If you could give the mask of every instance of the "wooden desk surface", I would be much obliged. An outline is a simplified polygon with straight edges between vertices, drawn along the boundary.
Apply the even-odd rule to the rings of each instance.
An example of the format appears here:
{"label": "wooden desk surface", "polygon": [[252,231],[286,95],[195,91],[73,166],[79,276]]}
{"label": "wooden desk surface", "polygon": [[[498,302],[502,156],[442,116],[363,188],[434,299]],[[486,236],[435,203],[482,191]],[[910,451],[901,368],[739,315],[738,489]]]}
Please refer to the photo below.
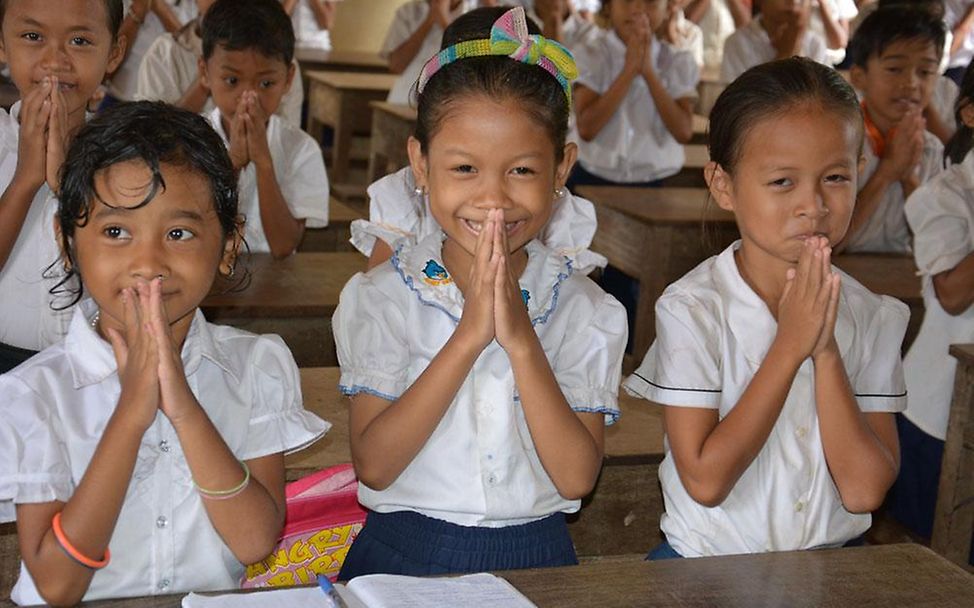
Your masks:
{"label": "wooden desk surface", "polygon": [[[313,367],[300,370],[305,409],[332,423],[332,427],[322,439],[305,449],[285,457],[286,469],[307,472],[350,461],[348,421],[348,399],[339,392],[338,385],[340,370],[336,367]],[[620,389],[619,403],[622,415],[617,423],[606,428],[605,439],[606,460],[635,461],[659,461],[663,452],[662,412],[660,407],[630,396]]]}
{"label": "wooden desk surface", "polygon": [[710,159],[708,150],[706,144],[688,144],[684,146],[685,157],[684,170],[693,169],[703,169]]}
{"label": "wooden desk surface", "polygon": [[718,207],[716,203],[710,199],[708,190],[701,188],[681,188],[677,187],[649,188],[637,188],[614,186],[583,186],[578,188],[579,195],[590,200],[597,205],[603,205],[621,212],[635,220],[649,224],[698,224],[704,221],[711,221],[723,223],[734,223],[734,214]]}
{"label": "wooden desk surface", "polygon": [[332,71],[316,71],[307,71],[307,77],[312,84],[317,83],[324,84],[339,90],[389,91],[396,81],[397,75],[391,74]]}
{"label": "wooden desk surface", "polygon": [[359,51],[331,50],[327,51],[313,48],[295,48],[295,57],[300,64],[313,64],[318,67],[329,68],[336,68],[382,72],[388,71],[388,61],[376,53]]}
{"label": "wooden desk surface", "polygon": [[694,113],[692,117],[692,130],[694,134],[706,134],[709,124],[709,119],[705,116],[698,114]]}
{"label": "wooden desk surface", "polygon": [[[969,608],[974,604],[974,577],[921,545],[901,544],[832,549],[647,562],[641,554],[596,558],[571,567],[498,572],[540,608],[578,606],[603,608],[644,607],[749,607],[830,608],[906,606],[912,607]],[[82,603],[87,608],[179,608],[184,594]]]}
{"label": "wooden desk surface", "polygon": [[960,364],[970,365],[974,364],[974,344],[955,344],[950,346],[949,353],[953,356],[958,359]]}
{"label": "wooden desk surface", "polygon": [[911,255],[899,255],[854,253],[837,255],[833,259],[834,265],[854,277],[868,289],[875,293],[893,296],[907,303],[919,303],[922,307],[921,280],[917,273],[915,262]]}
{"label": "wooden desk surface", "polygon": [[391,103],[384,101],[372,101],[370,104],[374,111],[377,110],[391,115],[406,121],[415,122],[417,118],[417,110],[409,105]]}
{"label": "wooden desk surface", "polygon": [[219,286],[202,302],[201,307],[208,318],[215,319],[222,317],[244,318],[273,317],[322,317],[322,322],[334,312],[341,289],[353,274],[365,270],[366,258],[357,252],[301,252],[277,261],[269,254],[253,254],[242,256],[237,265],[238,272],[245,269],[251,273],[251,284],[241,291],[221,292]]}
{"label": "wooden desk surface", "polygon": [[339,224],[347,224],[357,219],[363,219],[366,217],[364,214],[333,197],[329,198],[329,226],[333,226]]}

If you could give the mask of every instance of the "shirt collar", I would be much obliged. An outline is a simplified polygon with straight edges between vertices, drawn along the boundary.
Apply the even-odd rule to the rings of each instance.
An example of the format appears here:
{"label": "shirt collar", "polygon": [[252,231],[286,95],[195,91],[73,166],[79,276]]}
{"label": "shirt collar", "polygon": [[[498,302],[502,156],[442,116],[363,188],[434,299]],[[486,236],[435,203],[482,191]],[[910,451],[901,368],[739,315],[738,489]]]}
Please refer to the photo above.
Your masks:
{"label": "shirt collar", "polygon": [[[400,244],[390,261],[412,293],[424,304],[440,309],[458,323],[463,309],[463,297],[447,271],[442,260],[442,244],[446,237],[441,229],[413,245],[405,241]],[[528,260],[526,268],[519,280],[519,285],[533,325],[544,324],[557,307],[560,284],[573,273],[573,264],[569,258],[555,253],[535,239],[526,245]]]}
{"label": "shirt collar", "polygon": [[[86,299],[77,306],[70,324],[65,340],[64,347],[72,373],[73,385],[75,389],[100,383],[117,372],[118,367],[111,345],[98,334],[92,326],[92,322],[98,310],[94,300]],[[196,309],[189,331],[183,345],[181,356],[186,376],[191,376],[198,370],[203,359],[211,361],[226,373],[236,382],[240,383],[240,374],[235,373],[230,364],[230,359],[215,340],[210,327],[200,310]]]}

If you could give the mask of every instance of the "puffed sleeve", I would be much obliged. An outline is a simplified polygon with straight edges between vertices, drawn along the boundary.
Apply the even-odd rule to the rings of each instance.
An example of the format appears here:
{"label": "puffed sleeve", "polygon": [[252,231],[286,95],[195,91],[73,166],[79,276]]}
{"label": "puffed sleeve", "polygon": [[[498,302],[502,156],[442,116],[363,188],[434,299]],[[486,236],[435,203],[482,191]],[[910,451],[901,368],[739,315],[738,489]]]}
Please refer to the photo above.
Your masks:
{"label": "puffed sleeve", "polygon": [[293,149],[286,151],[290,158],[285,169],[286,178],[280,181],[282,192],[292,216],[297,219],[305,219],[307,228],[322,228],[328,225],[329,183],[320,147],[312,138],[302,131],[295,129],[289,133],[294,136]]}
{"label": "puffed sleeve", "polygon": [[721,64],[721,83],[728,84],[732,82],[745,71],[748,69],[747,58],[745,47],[746,43],[746,34],[743,28],[728,36],[724,43],[723,56]]}
{"label": "puffed sleeve", "polygon": [[302,108],[305,96],[299,63],[295,58],[292,62],[295,74],[290,87],[283,97],[276,113],[279,116],[289,124],[296,129],[301,129],[302,119]]}
{"label": "puffed sleeve", "polygon": [[639,368],[626,379],[623,386],[629,393],[663,405],[707,408],[715,409],[719,407],[722,386],[720,368],[720,356],[717,339],[720,334],[712,315],[703,305],[683,294],[668,292],[659,299],[655,307],[656,321],[656,337]]}
{"label": "puffed sleeve", "polygon": [[367,274],[358,273],[344,286],[332,323],[340,369],[340,390],[345,394],[351,396],[364,392],[391,401],[397,400],[408,387],[409,355],[404,314],[400,306],[380,290],[373,279],[377,273],[389,272],[387,268],[380,267]]}
{"label": "puffed sleeve", "polygon": [[56,431],[56,415],[53,405],[43,402],[42,398],[21,380],[9,375],[2,375],[0,379],[0,466],[0,522],[14,521],[16,517],[15,505],[23,503],[43,503],[57,500],[67,502],[74,490],[66,447]]}
{"label": "puffed sleeve", "polygon": [[576,412],[604,413],[606,425],[614,423],[620,415],[618,404],[618,391],[621,375],[621,366],[628,335],[626,311],[621,304],[608,294],[603,294],[591,320],[579,325],[577,333],[567,338],[552,364],[553,371],[569,406]]}
{"label": "puffed sleeve", "polygon": [[253,403],[246,442],[238,456],[242,461],[276,453],[297,451],[309,445],[324,435],[332,425],[304,409],[298,368],[290,351],[278,335],[261,335],[254,346],[247,367]]}
{"label": "puffed sleeve", "polygon": [[417,2],[410,2],[401,6],[396,12],[388,30],[379,54],[385,59],[408,38],[418,27],[426,15],[426,10],[421,7],[415,6]]}
{"label": "puffed sleeve", "polygon": [[138,70],[135,100],[142,100],[163,101],[169,103],[175,103],[181,98],[184,92],[180,88],[176,78],[176,71],[171,60],[172,36],[168,34],[163,34],[154,41],[143,57]]}
{"label": "puffed sleeve", "polygon": [[369,220],[354,220],[351,225],[351,242],[356,249],[367,256],[371,255],[376,239],[382,240],[391,247],[396,241],[405,238],[414,242],[420,239],[421,218],[425,211],[425,203],[422,196],[416,194],[411,169],[407,167],[392,174],[384,176],[369,186],[367,191],[370,201]]}
{"label": "puffed sleeve", "polygon": [[700,77],[700,69],[691,52],[674,49],[671,65],[665,71],[664,77],[667,91],[674,100],[687,98],[696,99],[698,95],[697,89]]}
{"label": "puffed sleeve", "polygon": [[945,187],[942,180],[938,179],[922,185],[910,196],[905,207],[906,216],[914,237],[914,254],[918,269],[922,274],[932,276],[953,268],[974,249],[972,240],[971,209],[972,204],[953,188]]}
{"label": "puffed sleeve", "polygon": [[870,315],[864,329],[857,337],[861,346],[862,360],[850,379],[856,400],[861,410],[865,412],[897,412],[906,409],[907,393],[901,358],[901,346],[909,319],[909,309],[905,304],[889,296],[881,296],[881,305],[875,314]]}
{"label": "puffed sleeve", "polygon": [[542,242],[560,255],[566,256],[572,260],[576,272],[586,275],[596,268],[603,268],[607,263],[606,257],[589,250],[597,228],[597,220],[594,205],[586,199],[573,194],[566,189],[565,195],[557,200],[552,215],[541,236]]}
{"label": "puffed sleeve", "polygon": [[576,47],[572,52],[575,59],[579,75],[575,82],[576,85],[584,86],[601,95],[606,91],[611,83],[606,65],[603,64],[601,51],[604,43],[601,35],[595,36]]}

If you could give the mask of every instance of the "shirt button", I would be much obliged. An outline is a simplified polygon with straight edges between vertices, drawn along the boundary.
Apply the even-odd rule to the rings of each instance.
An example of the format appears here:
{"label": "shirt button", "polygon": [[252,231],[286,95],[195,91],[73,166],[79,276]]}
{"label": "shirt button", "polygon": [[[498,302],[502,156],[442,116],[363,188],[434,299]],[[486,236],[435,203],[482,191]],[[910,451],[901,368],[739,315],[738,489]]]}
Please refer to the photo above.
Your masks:
{"label": "shirt button", "polygon": [[161,529],[167,527],[168,523],[167,517],[163,516],[159,516],[156,521],[156,526]]}
{"label": "shirt button", "polygon": [[168,579],[163,579],[157,584],[157,588],[161,591],[168,589],[171,583],[172,582]]}
{"label": "shirt button", "polygon": [[798,512],[802,512],[806,504],[802,501],[798,501],[795,505],[795,511]]}
{"label": "shirt button", "polygon": [[165,453],[168,453],[171,449],[167,440],[162,440],[158,445],[161,451]]}
{"label": "shirt button", "polygon": [[796,430],[796,434],[799,439],[802,439],[806,437],[807,431],[805,427],[798,427]]}
{"label": "shirt button", "polygon": [[496,484],[498,480],[497,476],[493,473],[492,473],[488,476],[487,480],[488,484],[492,485]]}

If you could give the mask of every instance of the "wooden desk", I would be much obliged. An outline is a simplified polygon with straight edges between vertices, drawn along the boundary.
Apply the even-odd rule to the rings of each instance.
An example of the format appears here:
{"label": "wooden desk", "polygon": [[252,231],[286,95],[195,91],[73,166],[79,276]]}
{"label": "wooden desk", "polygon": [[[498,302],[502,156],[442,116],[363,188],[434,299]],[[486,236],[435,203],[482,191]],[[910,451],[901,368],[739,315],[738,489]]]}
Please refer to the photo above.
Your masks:
{"label": "wooden desk", "polygon": [[695,107],[695,112],[708,117],[716,100],[726,85],[720,81],[720,73],[719,69],[710,69],[706,68],[701,71],[700,80],[697,86],[698,98]]}
{"label": "wooden desk", "polygon": [[350,225],[352,221],[366,218],[364,214],[333,197],[329,199],[329,219],[328,226],[323,228],[307,228],[297,251],[302,252],[326,252],[353,251],[354,249],[349,241],[350,237]]}
{"label": "wooden desk", "polygon": [[407,149],[407,140],[414,132],[417,116],[416,110],[410,106],[379,101],[371,102],[372,112],[372,121],[368,175],[368,181],[372,183],[385,175],[395,172],[409,164]]}
{"label": "wooden desk", "polygon": [[241,257],[237,265],[237,274],[243,271],[251,273],[251,283],[241,291],[226,291],[226,285],[222,280],[200,306],[210,321],[236,326],[257,333],[278,333],[291,349],[299,366],[337,365],[330,325],[330,318],[337,304],[341,289],[352,275],[365,270],[366,258],[358,253],[342,252],[338,253],[298,253],[277,261],[269,254],[253,254]]}
{"label": "wooden desk", "polygon": [[949,352],[957,359],[956,375],[942,462],[931,545],[933,549],[955,563],[966,566],[970,555],[971,540],[974,533],[974,344],[952,345]]}
{"label": "wooden desk", "polygon": [[691,144],[699,144],[706,145],[707,141],[707,134],[709,126],[709,119],[705,116],[695,113],[692,116],[692,134]]}
{"label": "wooden desk", "polygon": [[707,188],[703,170],[709,159],[709,153],[705,143],[691,143],[684,146],[685,160],[682,169],[676,174],[663,179],[664,187]]}
{"label": "wooden desk", "polygon": [[309,80],[308,97],[308,131],[317,141],[321,141],[322,125],[331,126],[334,131],[333,155],[329,169],[329,175],[332,183],[342,183],[348,180],[349,158],[353,134],[369,134],[371,126],[371,111],[368,102],[385,100],[397,77],[393,74],[337,72],[310,71],[306,73]]}
{"label": "wooden desk", "polygon": [[620,187],[580,187],[579,194],[595,203],[598,226],[591,248],[607,257],[611,265],[639,281],[635,324],[629,330],[633,338],[633,355],[640,361],[655,337],[655,303],[668,285],[681,277],[705,259],[720,252],[738,237],[733,214],[720,209],[709,197],[708,190],[685,188],[644,189]]}
{"label": "wooden desk", "polygon": [[[885,607],[896,606],[948,608],[968,608],[974,604],[974,577],[923,546],[912,544],[899,544],[794,552],[787,552],[648,562],[639,554],[586,560],[573,567],[501,571],[496,573],[506,579],[540,608],[561,608],[572,606],[607,608],[678,608],[724,606],[811,608]],[[89,602],[81,605],[87,608],[179,608],[184,594]]]}

